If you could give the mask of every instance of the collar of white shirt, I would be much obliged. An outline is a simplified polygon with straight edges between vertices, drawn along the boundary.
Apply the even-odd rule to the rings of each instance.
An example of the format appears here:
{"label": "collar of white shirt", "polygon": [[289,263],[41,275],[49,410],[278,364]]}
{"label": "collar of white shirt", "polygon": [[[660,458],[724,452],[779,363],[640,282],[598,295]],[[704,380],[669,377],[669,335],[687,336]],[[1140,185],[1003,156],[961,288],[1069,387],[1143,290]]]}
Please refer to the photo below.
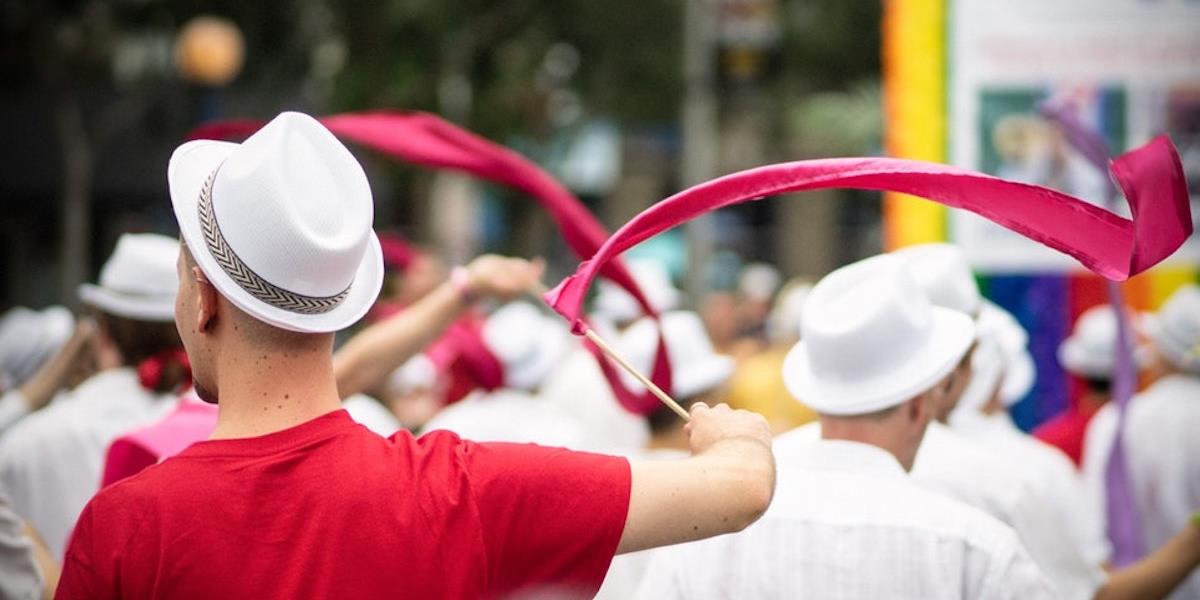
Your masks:
{"label": "collar of white shirt", "polygon": [[873,445],[853,441],[820,439],[806,444],[798,444],[783,450],[777,449],[777,460],[780,468],[790,468],[853,473],[877,477],[905,477],[906,473],[897,459],[887,451]]}

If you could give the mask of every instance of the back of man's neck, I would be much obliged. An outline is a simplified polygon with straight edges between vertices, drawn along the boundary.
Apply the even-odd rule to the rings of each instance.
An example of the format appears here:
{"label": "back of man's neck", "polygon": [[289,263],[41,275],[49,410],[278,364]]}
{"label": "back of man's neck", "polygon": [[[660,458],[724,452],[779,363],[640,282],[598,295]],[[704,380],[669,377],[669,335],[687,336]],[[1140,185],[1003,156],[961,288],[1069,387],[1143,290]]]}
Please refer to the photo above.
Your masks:
{"label": "back of man's neck", "polygon": [[212,436],[213,439],[253,437],[267,434],[293,427],[340,408],[341,404],[333,374],[331,356],[324,353],[259,353],[249,354],[240,361],[228,361],[222,365],[218,393],[218,424]]}

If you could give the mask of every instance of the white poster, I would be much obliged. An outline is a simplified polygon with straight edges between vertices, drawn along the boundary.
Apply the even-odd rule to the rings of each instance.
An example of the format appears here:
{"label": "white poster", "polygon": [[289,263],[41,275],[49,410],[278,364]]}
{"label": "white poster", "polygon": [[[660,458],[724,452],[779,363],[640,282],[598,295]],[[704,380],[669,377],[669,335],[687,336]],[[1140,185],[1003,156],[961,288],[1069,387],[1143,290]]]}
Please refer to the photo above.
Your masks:
{"label": "white poster", "polygon": [[[954,164],[1012,179],[1049,186],[1102,205],[1107,175],[1099,172],[1068,146],[1058,128],[1038,115],[1038,104],[1049,99],[1070,101],[1084,121],[1101,131],[1116,154],[1140,145],[1159,134],[1168,133],[1179,150],[1190,186],[1193,217],[1200,216],[1200,0],[950,0],[948,99],[950,130],[949,156]],[[950,238],[963,247],[976,267],[987,272],[1058,272],[1081,268],[1074,260],[964,211],[952,211]],[[1200,236],[1194,235],[1169,261],[1200,262]],[[1120,198],[1118,212],[1127,217],[1129,209]]]}

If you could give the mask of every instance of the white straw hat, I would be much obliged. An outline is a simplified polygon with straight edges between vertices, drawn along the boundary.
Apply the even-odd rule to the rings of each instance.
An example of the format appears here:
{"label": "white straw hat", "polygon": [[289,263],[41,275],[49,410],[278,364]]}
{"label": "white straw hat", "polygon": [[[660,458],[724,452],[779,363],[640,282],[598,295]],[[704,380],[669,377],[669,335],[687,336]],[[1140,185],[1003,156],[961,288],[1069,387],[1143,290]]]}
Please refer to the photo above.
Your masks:
{"label": "white straw hat", "polygon": [[529,391],[538,388],[552,371],[563,359],[570,348],[571,338],[569,330],[561,319],[545,314],[527,302],[517,301],[505,305],[488,317],[483,329],[483,335],[486,346],[502,364],[504,371],[504,386],[511,388]]}
{"label": "white straw hat", "polygon": [[906,260],[917,284],[934,305],[959,311],[974,318],[980,311],[981,296],[964,252],[958,246],[942,243],[932,243],[906,247],[891,253]]}
{"label": "white straw hat", "polygon": [[[701,318],[696,313],[688,311],[673,311],[661,315],[661,329],[671,367],[673,388],[672,392],[679,400],[685,400],[716,388],[728,380],[734,370],[735,362],[732,357],[716,353]],[[623,334],[619,343],[625,357],[642,373],[651,373],[659,341],[659,324],[647,317],[638,321]],[[625,381],[631,389],[642,390],[642,386],[628,376]]]}
{"label": "white straw hat", "polygon": [[[667,270],[659,261],[644,259],[634,259],[627,261],[628,270],[653,308],[660,312],[671,310],[679,306],[681,292],[674,286]],[[594,309],[598,316],[620,323],[632,321],[643,315],[641,308],[631,294],[610,280],[601,279],[598,286],[598,292],[594,302]]]}
{"label": "white straw hat", "polygon": [[[1080,315],[1070,336],[1060,344],[1057,353],[1060,364],[1069,372],[1079,376],[1104,379],[1112,378],[1115,364],[1115,351],[1118,329],[1116,313],[1110,305],[1104,304],[1090,308]],[[1147,359],[1145,348],[1134,348],[1134,361],[1136,366],[1143,366]]]}
{"label": "white straw hat", "polygon": [[954,370],[972,342],[976,331],[972,319],[959,312],[932,305],[918,288],[903,259],[889,255],[880,255],[840,268],[817,283],[805,304],[801,339],[786,356],[783,369],[784,384],[796,398],[819,413],[835,415],[868,414],[897,405],[927,391]]}
{"label": "white straw hat", "polygon": [[178,288],[178,275],[176,266],[179,250],[179,240],[161,235],[144,233],[140,234],[124,234],[119,238],[112,254],[102,268],[98,285],[84,283],[79,289],[80,299],[86,304],[108,314],[140,321],[162,322],[173,321],[175,300]]}
{"label": "white straw hat", "polygon": [[355,323],[371,307],[381,287],[383,272],[381,249],[372,228],[373,202],[367,179],[359,163],[329,131],[309,115],[285,111],[240,144],[201,140],[180,145],[171,158],[168,169],[170,193],[182,236],[196,262],[217,290],[242,311],[273,326],[300,332],[334,332]]}
{"label": "white straw hat", "polygon": [[1177,290],[1163,305],[1157,313],[1147,315],[1143,320],[1143,330],[1160,353],[1176,367],[1192,373],[1200,373],[1200,287],[1193,285],[1186,285]]}

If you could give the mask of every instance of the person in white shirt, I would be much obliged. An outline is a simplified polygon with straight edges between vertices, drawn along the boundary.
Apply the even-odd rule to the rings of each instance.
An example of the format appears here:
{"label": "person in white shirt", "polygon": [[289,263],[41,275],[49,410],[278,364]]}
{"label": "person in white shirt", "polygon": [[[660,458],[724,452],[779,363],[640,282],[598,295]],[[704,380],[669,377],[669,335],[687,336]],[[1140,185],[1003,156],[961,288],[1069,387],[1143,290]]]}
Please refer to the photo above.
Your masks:
{"label": "person in white shirt", "polygon": [[[1032,439],[1034,458],[1016,456],[1008,444],[998,448],[961,436],[941,423],[931,423],[913,469],[913,478],[923,485],[983,509],[1013,527],[1035,561],[1063,598],[1156,598],[1174,587],[1194,564],[1196,553],[1196,530],[1185,530],[1173,544],[1164,544],[1153,556],[1129,568],[1105,574],[1097,557],[1106,549],[1102,522],[1079,489],[1061,464],[1049,471],[1039,470],[1045,455]],[[935,304],[975,318],[979,335],[971,353],[972,367],[964,386],[944,398],[946,403],[938,413],[942,417],[953,413],[964,399],[970,407],[979,403],[974,395],[1005,391],[987,362],[991,355],[1014,355],[1015,374],[1026,381],[1010,382],[1006,391],[1019,397],[1030,378],[1020,366],[1025,338],[1012,328],[1020,327],[998,307],[982,301],[962,251],[946,243],[911,247],[894,253],[905,259],[920,288]],[[1088,343],[1079,343],[1078,336],[1064,344],[1066,362],[1076,369],[1097,377],[1111,372],[1115,320],[1110,311],[1104,327],[1089,326],[1084,329],[1104,331],[1107,345],[1095,343],[1095,335],[1083,336]],[[1021,444],[1025,454],[1031,451],[1029,444]]]}
{"label": "person in white shirt", "polygon": [[[671,395],[686,411],[699,402],[712,406],[723,402],[724,388],[735,367],[732,357],[716,353],[699,314],[687,311],[672,311],[662,314],[660,324],[647,317],[632,325],[620,338],[619,347],[623,356],[641,372],[648,372],[654,361],[660,330],[673,370]],[[644,449],[628,453],[631,459],[654,460],[668,460],[686,457],[689,451],[686,423],[669,408],[664,405],[646,417],[651,434]],[[627,600],[635,593],[656,550],[648,550],[616,556],[596,597],[600,600]],[[645,388],[636,383],[630,388],[640,391]]]}
{"label": "person in white shirt", "polygon": [[52,306],[39,311],[17,306],[0,316],[0,434],[25,416],[44,407],[58,391],[65,387],[79,364],[78,354],[86,345],[89,328],[85,319],[76,328],[74,316],[63,306]]}
{"label": "person in white shirt", "polygon": [[[1189,520],[1200,506],[1200,438],[1195,434],[1200,427],[1200,287],[1188,284],[1175,292],[1158,312],[1142,319],[1142,328],[1150,342],[1150,369],[1158,379],[1129,402],[1124,434],[1125,450],[1146,548],[1159,548],[1176,537],[1181,528],[1187,529]],[[1094,496],[1103,503],[1104,472],[1116,433],[1118,413],[1115,406],[1106,406],[1094,418],[1088,430],[1084,467],[1089,475]],[[1174,600],[1200,597],[1200,575],[1193,575],[1170,597]]]}
{"label": "person in white shirt", "polygon": [[912,598],[1053,598],[1056,594],[1011,529],[981,511],[918,486],[908,475],[936,408],[955,387],[959,367],[974,338],[974,323],[965,315],[932,305],[917,287],[901,258],[883,255],[843,267],[818,282],[808,299],[802,322],[802,337],[786,359],[782,376],[790,391],[820,415],[821,439],[776,445],[778,473],[776,495],[764,518],[744,532],[663,550],[655,559],[639,592],[640,598]]}
{"label": "person in white shirt", "polygon": [[[920,287],[935,305],[961,312],[976,320],[978,336],[970,355],[970,372],[960,393],[947,398],[913,472],[918,481],[984,509],[1014,527],[1033,557],[1067,597],[1089,597],[1104,579],[1098,567],[1108,550],[1099,515],[1087,510],[1081,479],[1063,453],[1018,431],[1005,411],[995,407],[985,416],[981,410],[994,391],[1004,393],[1014,402],[1027,394],[1034,381],[1034,366],[1026,348],[1028,336],[1013,317],[997,305],[983,299],[963,251],[955,245],[941,243],[911,246],[892,253],[906,259]],[[1008,366],[1001,379],[1000,355]],[[1061,543],[1065,535],[1074,543]],[[1085,549],[1082,558],[1076,550]]]}
{"label": "person in white shirt", "polygon": [[[107,449],[112,441],[129,430],[156,421],[174,407],[178,389],[188,375],[187,367],[175,358],[183,354],[173,318],[178,281],[174,263],[179,247],[175,239],[153,234],[125,234],[119,240],[115,250],[101,272],[100,285],[85,284],[80,290],[81,300],[93,309],[97,323],[95,350],[98,372],[68,393],[62,394],[45,408],[23,419],[0,439],[0,484],[9,494],[13,508],[41,534],[53,556],[60,560],[80,510],[99,488]],[[140,375],[138,365],[149,366]]]}
{"label": "person in white shirt", "polygon": [[489,349],[499,360],[504,370],[504,386],[494,391],[476,391],[462,400],[443,409],[426,424],[422,432],[444,429],[475,441],[534,443],[578,449],[583,438],[582,427],[559,407],[548,402],[539,391],[543,383],[576,343],[563,321],[524,301],[513,301],[501,307],[489,317],[484,326],[483,337]]}

